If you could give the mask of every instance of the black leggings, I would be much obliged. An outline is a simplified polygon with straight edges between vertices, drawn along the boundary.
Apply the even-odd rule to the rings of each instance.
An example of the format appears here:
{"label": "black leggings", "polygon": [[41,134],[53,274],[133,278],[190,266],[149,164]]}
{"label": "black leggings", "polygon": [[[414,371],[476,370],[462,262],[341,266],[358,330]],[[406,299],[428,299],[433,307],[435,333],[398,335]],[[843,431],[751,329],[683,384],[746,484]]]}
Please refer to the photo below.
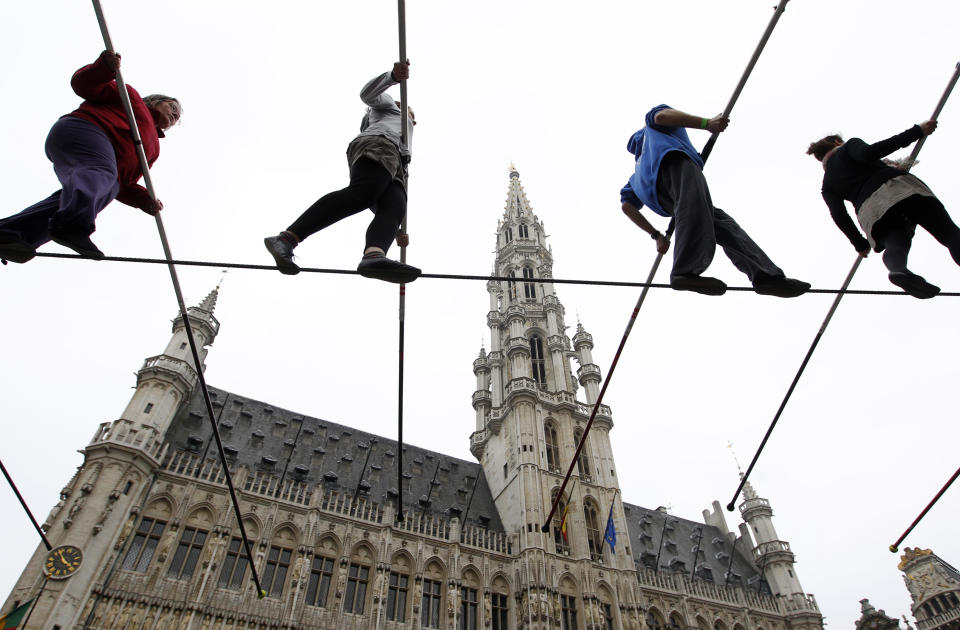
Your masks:
{"label": "black leggings", "polygon": [[888,270],[893,272],[906,270],[908,255],[917,224],[921,226],[943,245],[947,247],[954,261],[960,266],[960,229],[952,220],[939,200],[930,196],[914,195],[898,203],[889,210],[874,228],[874,236],[877,243],[884,251],[882,257],[884,263]]}
{"label": "black leggings", "polygon": [[406,194],[402,185],[379,163],[366,157],[360,157],[350,169],[350,183],[346,188],[327,194],[314,203],[287,229],[295,234],[301,241],[313,234],[345,218],[370,208],[375,214],[366,232],[366,247],[379,247],[386,253],[392,243],[406,211]]}

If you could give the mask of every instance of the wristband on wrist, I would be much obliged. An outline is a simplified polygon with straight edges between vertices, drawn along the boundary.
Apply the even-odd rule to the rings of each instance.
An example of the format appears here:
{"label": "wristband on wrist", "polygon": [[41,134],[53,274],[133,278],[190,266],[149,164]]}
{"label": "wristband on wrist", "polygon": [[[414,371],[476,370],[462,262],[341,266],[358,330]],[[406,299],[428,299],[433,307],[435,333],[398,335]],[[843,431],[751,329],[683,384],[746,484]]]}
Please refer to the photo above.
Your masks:
{"label": "wristband on wrist", "polygon": [[700,124],[700,128],[703,129],[707,129],[709,123],[709,119],[706,118],[702,118]]}
{"label": "wristband on wrist", "polygon": [[658,231],[656,231],[650,235],[653,240],[657,240],[661,235],[662,234]]}

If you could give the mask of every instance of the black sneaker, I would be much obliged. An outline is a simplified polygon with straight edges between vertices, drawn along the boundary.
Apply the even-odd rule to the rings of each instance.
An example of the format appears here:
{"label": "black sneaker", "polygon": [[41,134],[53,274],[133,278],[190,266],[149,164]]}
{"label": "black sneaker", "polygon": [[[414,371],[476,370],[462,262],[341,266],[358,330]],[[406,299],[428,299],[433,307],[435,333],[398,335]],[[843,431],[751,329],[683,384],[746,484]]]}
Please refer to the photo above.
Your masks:
{"label": "black sneaker", "polygon": [[35,257],[36,251],[34,247],[22,239],[16,234],[6,230],[0,230],[0,260],[13,262],[18,263],[24,263]]}
{"label": "black sneaker", "polygon": [[922,277],[907,270],[900,272],[890,272],[888,275],[890,282],[901,288],[908,294],[919,299],[927,299],[932,298],[940,293],[940,288],[928,282]]}
{"label": "black sneaker", "polygon": [[720,280],[712,277],[683,274],[671,276],[671,288],[681,291],[691,291],[707,295],[717,296],[722,295],[726,292],[727,285]]}
{"label": "black sneaker", "polygon": [[264,238],[264,244],[267,250],[273,257],[280,272],[287,275],[297,275],[300,271],[300,267],[293,262],[293,251],[294,247],[287,241],[279,236],[273,236]]}
{"label": "black sneaker", "polygon": [[382,280],[398,284],[404,284],[412,282],[418,278],[421,273],[421,269],[387,258],[382,254],[377,256],[363,257],[356,269],[361,276]]}
{"label": "black sneaker", "polygon": [[104,258],[104,254],[91,240],[86,232],[80,229],[67,227],[51,228],[50,233],[51,239],[55,242],[74,251],[84,257],[96,260],[100,260]]}
{"label": "black sneaker", "polygon": [[766,276],[755,279],[757,280],[753,283],[754,290],[757,294],[764,295],[770,295],[785,298],[789,298],[796,297],[805,293],[810,289],[811,285],[806,282],[780,276]]}

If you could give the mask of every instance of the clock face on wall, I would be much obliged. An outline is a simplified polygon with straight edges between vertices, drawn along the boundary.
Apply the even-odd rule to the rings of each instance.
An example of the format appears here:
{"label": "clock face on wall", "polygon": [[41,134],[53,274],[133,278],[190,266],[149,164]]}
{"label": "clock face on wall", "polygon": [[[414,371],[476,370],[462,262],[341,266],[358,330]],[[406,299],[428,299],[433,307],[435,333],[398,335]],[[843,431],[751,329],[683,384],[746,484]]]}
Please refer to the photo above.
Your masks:
{"label": "clock face on wall", "polygon": [[82,561],[82,553],[80,549],[71,545],[63,545],[50,551],[46,557],[44,567],[44,573],[50,579],[65,579],[71,576],[80,568]]}

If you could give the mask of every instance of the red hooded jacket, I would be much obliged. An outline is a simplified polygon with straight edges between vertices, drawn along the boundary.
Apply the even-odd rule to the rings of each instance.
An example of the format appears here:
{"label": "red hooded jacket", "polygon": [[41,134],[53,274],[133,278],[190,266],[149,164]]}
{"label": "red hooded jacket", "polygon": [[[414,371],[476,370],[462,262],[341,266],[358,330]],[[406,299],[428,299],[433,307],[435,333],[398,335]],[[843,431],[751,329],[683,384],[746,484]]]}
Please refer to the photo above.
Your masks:
{"label": "red hooded jacket", "polygon": [[[137,184],[142,174],[126,113],[120,98],[114,71],[107,65],[103,53],[95,62],[76,71],[71,79],[71,85],[76,94],[85,99],[81,106],[69,115],[86,120],[99,126],[110,139],[116,154],[120,190],[117,199],[123,203],[138,208],[144,208],[150,206],[150,198],[145,188]],[[152,165],[159,156],[159,137],[163,137],[162,131],[158,130],[151,112],[135,89],[126,85],[148,163]]]}

